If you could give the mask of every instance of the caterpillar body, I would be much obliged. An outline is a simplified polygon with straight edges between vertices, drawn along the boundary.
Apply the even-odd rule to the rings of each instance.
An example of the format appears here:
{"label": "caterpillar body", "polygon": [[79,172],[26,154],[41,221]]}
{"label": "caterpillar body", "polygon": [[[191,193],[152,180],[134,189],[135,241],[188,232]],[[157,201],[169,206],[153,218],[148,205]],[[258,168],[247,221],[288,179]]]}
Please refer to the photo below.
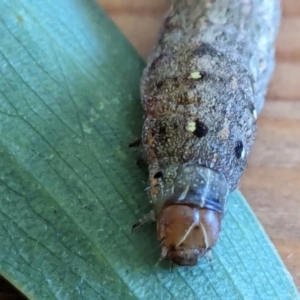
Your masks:
{"label": "caterpillar body", "polygon": [[235,190],[245,168],[250,150],[255,138],[257,116],[262,108],[267,87],[274,65],[274,43],[279,23],[280,9],[278,0],[174,0],[170,11],[165,18],[156,47],[149,59],[141,80],[141,99],[145,114],[142,136],[143,153],[149,166],[150,186],[149,192],[154,208],[153,216],[157,225],[157,235],[162,247],[161,258],[168,257],[173,262],[179,265],[195,265],[203,255],[208,254],[218,239],[228,194]]}

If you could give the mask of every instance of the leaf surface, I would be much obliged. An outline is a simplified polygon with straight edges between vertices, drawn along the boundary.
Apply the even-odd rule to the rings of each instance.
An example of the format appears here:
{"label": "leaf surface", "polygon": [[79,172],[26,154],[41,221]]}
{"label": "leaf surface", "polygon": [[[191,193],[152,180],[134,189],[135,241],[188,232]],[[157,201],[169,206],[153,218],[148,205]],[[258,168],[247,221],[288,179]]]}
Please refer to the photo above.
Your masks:
{"label": "leaf surface", "polygon": [[32,1],[20,0],[2,0],[0,4],[0,159],[0,272],[31,299],[225,299],[298,299],[299,295],[290,277],[269,240],[240,193],[236,192],[231,195],[220,240],[214,251],[213,270],[205,260],[195,268],[175,268],[171,270],[167,264],[155,265],[159,255],[159,249],[152,224],[131,234],[131,225],[151,207],[144,192],[146,176],[135,164],[138,153],[128,148],[128,144],[139,137],[142,124],[142,111],[139,98],[139,81],[144,63],[102,10],[91,0]]}

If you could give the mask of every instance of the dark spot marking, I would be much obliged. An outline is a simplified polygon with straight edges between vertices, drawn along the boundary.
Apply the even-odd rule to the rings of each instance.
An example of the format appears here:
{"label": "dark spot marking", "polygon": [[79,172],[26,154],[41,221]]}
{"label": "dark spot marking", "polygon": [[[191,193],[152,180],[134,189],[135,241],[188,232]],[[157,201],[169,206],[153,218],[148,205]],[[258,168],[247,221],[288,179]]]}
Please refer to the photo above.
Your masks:
{"label": "dark spot marking", "polygon": [[164,135],[166,134],[166,127],[162,125],[163,126],[160,126],[159,130],[159,134]]}
{"label": "dark spot marking", "polygon": [[208,129],[206,125],[202,122],[197,119],[195,122],[196,124],[196,128],[194,132],[192,133],[199,138],[205,137],[208,132]]}
{"label": "dark spot marking", "polygon": [[163,86],[164,82],[163,81],[159,81],[156,85],[156,88],[159,89]]}
{"label": "dark spot marking", "polygon": [[199,72],[201,76],[202,77],[198,79],[202,79],[202,80],[209,76],[210,74],[209,73],[205,71],[200,71],[202,72]]}
{"label": "dark spot marking", "polygon": [[243,151],[243,143],[241,141],[237,141],[236,144],[235,150],[236,156],[239,160],[241,157],[241,155]]}
{"label": "dark spot marking", "polygon": [[[168,32],[173,31],[173,30],[178,28],[178,25],[177,27],[176,22],[174,23],[172,19],[173,19],[174,16],[172,15],[170,15],[166,17],[164,21],[164,32]],[[162,34],[162,36],[165,36],[165,34]]]}
{"label": "dark spot marking", "polygon": [[163,59],[165,55],[164,54],[160,54],[159,56],[154,59],[149,67],[149,72],[151,72],[155,70],[157,66]]}
{"label": "dark spot marking", "polygon": [[173,80],[174,87],[178,88],[180,85],[180,84],[179,80],[177,76],[176,76],[172,78]]}
{"label": "dark spot marking", "polygon": [[55,215],[57,212],[55,209],[54,211]]}
{"label": "dark spot marking", "polygon": [[174,130],[178,129],[179,127],[180,126],[176,123],[174,123],[173,126]]}
{"label": "dark spot marking", "polygon": [[221,112],[221,114],[225,117],[227,113],[227,110],[226,109],[222,109]]}
{"label": "dark spot marking", "polygon": [[162,178],[163,176],[163,172],[162,171],[158,171],[154,176],[155,179]]}
{"label": "dark spot marking", "polygon": [[201,57],[205,55],[208,55],[212,57],[217,55],[216,54],[218,53],[215,48],[213,48],[210,44],[204,43],[203,42],[200,46],[193,51],[193,55],[197,55],[197,56]]}

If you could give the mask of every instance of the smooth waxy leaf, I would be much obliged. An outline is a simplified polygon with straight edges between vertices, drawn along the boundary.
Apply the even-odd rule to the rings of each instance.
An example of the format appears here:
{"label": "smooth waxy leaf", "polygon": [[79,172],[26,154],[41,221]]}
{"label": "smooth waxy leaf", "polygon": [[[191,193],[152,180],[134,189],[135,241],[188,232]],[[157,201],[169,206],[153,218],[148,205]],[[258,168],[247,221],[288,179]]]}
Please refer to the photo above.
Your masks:
{"label": "smooth waxy leaf", "polygon": [[142,123],[142,111],[139,99],[139,81],[144,63],[112,23],[92,0],[35,1],[17,0],[5,0],[0,2],[0,134],[0,192],[0,272],[29,297],[35,299],[297,299],[298,294],[290,277],[273,247],[247,205],[245,200],[238,191],[231,196],[220,240],[214,251],[213,270],[205,259],[197,267],[169,269],[169,264],[155,265],[159,255],[159,249],[152,224],[131,234],[131,225],[150,208],[144,191],[146,176],[135,164],[137,153],[127,148],[128,144],[139,137]]}

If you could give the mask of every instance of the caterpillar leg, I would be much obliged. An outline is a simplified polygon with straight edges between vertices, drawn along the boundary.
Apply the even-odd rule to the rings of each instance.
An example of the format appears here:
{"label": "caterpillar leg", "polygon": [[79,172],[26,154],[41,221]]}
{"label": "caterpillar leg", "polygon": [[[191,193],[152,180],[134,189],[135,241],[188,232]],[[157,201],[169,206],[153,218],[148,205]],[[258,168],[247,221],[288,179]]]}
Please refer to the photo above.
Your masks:
{"label": "caterpillar leg", "polygon": [[140,146],[141,144],[141,139],[139,139],[129,144],[129,148],[135,148]]}

